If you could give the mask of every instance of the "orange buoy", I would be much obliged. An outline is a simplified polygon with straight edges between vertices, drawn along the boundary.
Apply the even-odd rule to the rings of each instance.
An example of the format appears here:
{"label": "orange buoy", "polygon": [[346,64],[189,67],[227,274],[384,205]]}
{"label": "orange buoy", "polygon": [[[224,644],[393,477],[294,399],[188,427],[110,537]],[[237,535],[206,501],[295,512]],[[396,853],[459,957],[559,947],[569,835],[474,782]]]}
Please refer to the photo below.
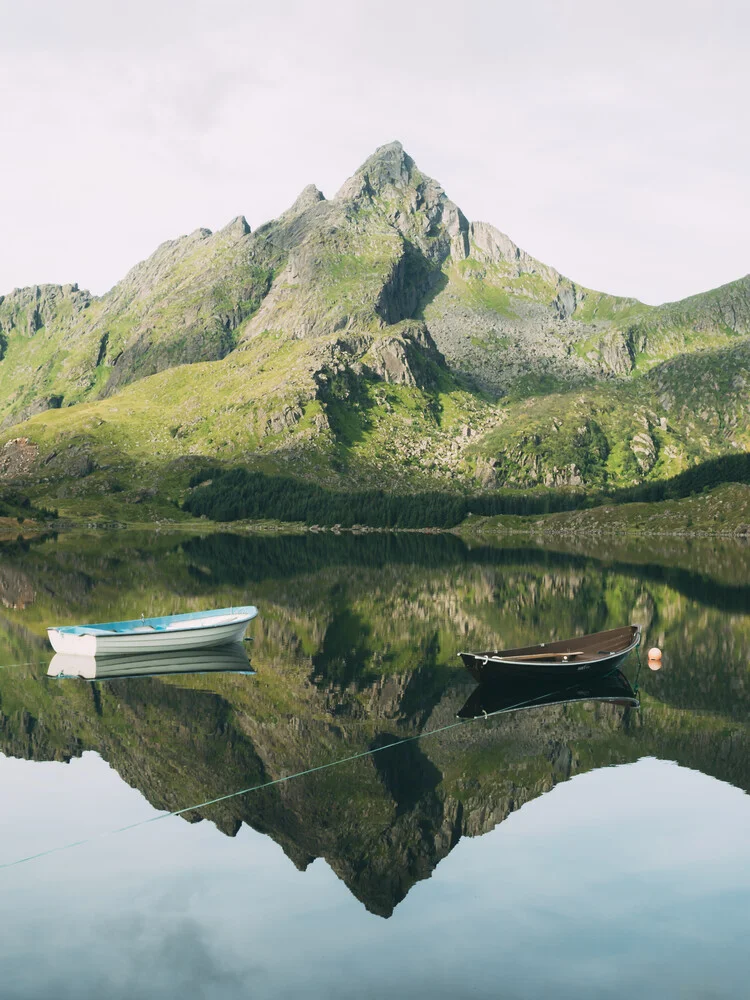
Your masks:
{"label": "orange buoy", "polygon": [[648,652],[648,665],[650,669],[654,671],[659,670],[662,666],[662,655],[661,650],[657,647],[652,647]]}

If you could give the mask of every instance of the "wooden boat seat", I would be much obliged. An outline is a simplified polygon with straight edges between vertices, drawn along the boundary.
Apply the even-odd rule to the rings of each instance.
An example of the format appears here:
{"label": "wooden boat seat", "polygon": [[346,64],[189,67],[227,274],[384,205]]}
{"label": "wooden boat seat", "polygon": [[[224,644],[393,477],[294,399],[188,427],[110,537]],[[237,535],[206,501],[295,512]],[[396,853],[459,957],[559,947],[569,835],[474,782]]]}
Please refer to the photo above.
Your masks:
{"label": "wooden boat seat", "polygon": [[567,658],[582,655],[584,655],[584,651],[577,651],[566,652],[558,651],[551,651],[543,653],[520,655],[505,656],[501,659],[514,660],[531,660],[555,658]]}

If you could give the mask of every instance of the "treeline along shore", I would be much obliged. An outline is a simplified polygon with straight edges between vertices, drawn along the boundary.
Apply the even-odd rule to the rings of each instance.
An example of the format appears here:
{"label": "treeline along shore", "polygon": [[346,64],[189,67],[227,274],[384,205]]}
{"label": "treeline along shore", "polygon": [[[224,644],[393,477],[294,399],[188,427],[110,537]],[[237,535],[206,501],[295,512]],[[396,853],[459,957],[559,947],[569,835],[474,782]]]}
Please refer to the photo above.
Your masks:
{"label": "treeline along shore", "polygon": [[381,490],[346,492],[331,491],[310,482],[238,468],[204,468],[190,479],[191,493],[183,504],[184,511],[220,522],[269,519],[318,525],[350,527],[357,525],[386,528],[453,528],[473,514],[483,516],[506,515],[535,516],[607,505],[682,499],[727,483],[750,484],[750,455],[743,453],[706,461],[671,478],[608,492],[588,493],[569,490],[498,491],[474,495],[460,495],[437,492],[390,494]]}

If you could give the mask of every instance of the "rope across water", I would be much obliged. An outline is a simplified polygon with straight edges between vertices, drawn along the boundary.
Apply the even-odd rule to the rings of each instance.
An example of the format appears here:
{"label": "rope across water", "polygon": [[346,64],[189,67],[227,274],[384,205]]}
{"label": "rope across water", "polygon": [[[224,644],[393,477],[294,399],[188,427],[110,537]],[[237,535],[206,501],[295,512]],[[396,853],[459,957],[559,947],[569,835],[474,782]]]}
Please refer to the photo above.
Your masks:
{"label": "rope across water", "polygon": [[297,772],[251,786],[169,812],[164,812],[135,823],[100,833],[92,837],[58,846],[24,857],[0,864],[0,870],[9,868],[90,843],[108,836],[116,835],[166,819],[203,809],[219,803],[293,780],[317,772],[373,755],[378,752],[454,729],[476,720],[472,719],[463,719],[442,727],[405,738],[383,746],[374,748]]}
{"label": "rope across water", "polygon": [[215,797],[208,800],[169,812],[164,812],[128,825],[100,833],[88,838],[53,847],[43,851],[0,864],[0,870],[15,867],[19,865],[94,842],[101,839],[130,831],[159,821],[204,809],[217,804],[318,772],[371,756],[379,752],[447,732],[477,721],[486,721],[496,715],[502,714],[531,705],[535,702],[552,694],[561,694],[577,685],[570,685],[555,692],[546,692],[534,698],[526,699],[510,706],[505,707],[499,712],[471,719],[461,719],[443,726],[407,737],[382,746],[369,749],[335,760]]}
{"label": "rope across water", "polygon": [[49,659],[43,659],[45,660],[30,661],[22,663],[6,664],[0,664],[0,670],[5,669],[9,669],[30,666],[46,665],[49,663]]}

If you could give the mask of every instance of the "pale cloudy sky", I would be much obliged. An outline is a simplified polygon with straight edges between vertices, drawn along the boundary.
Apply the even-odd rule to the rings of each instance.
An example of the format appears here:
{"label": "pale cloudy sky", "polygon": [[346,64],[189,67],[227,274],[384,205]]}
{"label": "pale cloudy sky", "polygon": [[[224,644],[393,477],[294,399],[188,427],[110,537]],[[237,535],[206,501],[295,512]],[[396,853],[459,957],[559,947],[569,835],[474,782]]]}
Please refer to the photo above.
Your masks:
{"label": "pale cloudy sky", "polygon": [[294,0],[0,0],[0,294],[27,283],[72,281],[101,294],[162,241],[204,225],[216,229],[241,212],[254,227],[288,207],[305,184],[315,182],[329,197],[377,146],[398,137],[425,172],[437,178],[470,218],[492,222],[530,252],[586,285],[655,302],[677,298],[735,279],[750,271],[749,3],[681,0],[459,0],[298,1]]}

